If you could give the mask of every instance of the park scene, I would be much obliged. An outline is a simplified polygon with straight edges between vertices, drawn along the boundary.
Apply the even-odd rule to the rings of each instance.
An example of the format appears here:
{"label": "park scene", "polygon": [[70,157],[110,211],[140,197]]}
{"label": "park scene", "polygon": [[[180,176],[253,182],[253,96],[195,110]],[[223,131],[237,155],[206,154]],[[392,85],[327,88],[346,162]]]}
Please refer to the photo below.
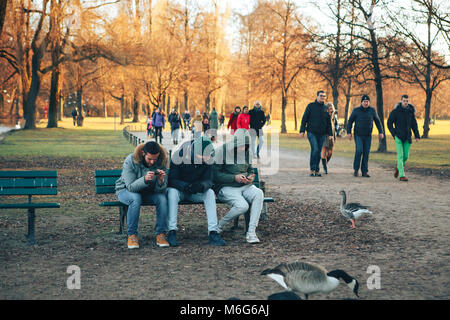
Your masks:
{"label": "park scene", "polygon": [[448,300],[450,296],[450,195],[450,72],[449,3],[444,0],[408,0],[395,2],[380,0],[297,1],[293,0],[216,1],[212,0],[0,0],[0,300],[252,300]]}

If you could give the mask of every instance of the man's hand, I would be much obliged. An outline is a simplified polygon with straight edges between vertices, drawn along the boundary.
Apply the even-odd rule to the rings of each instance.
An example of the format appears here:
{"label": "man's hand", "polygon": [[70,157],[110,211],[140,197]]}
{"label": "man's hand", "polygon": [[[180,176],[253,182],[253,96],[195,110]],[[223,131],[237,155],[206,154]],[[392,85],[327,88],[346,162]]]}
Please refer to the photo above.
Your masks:
{"label": "man's hand", "polygon": [[384,134],[382,133],[379,134],[380,139],[384,139]]}
{"label": "man's hand", "polygon": [[328,137],[330,141],[333,139],[333,136],[330,136]]}
{"label": "man's hand", "polygon": [[147,183],[153,180],[155,176],[155,173],[152,171],[148,171],[144,177],[145,182],[147,182]]}
{"label": "man's hand", "polygon": [[348,139],[351,140],[352,140],[352,134],[350,134],[352,133],[348,134]]}
{"label": "man's hand", "polygon": [[304,138],[305,134],[306,133],[302,132],[300,134],[300,138]]}
{"label": "man's hand", "polygon": [[247,182],[246,184],[252,184],[254,180],[255,176],[254,172],[253,174],[252,174],[247,177],[246,176]]}
{"label": "man's hand", "polygon": [[164,182],[165,177],[166,173],[164,170],[162,170],[158,169],[157,171],[158,175],[157,178],[160,185],[162,185]]}
{"label": "man's hand", "polygon": [[241,174],[237,174],[236,176],[235,174],[235,181],[242,184],[247,184],[248,179],[247,178],[245,175]]}

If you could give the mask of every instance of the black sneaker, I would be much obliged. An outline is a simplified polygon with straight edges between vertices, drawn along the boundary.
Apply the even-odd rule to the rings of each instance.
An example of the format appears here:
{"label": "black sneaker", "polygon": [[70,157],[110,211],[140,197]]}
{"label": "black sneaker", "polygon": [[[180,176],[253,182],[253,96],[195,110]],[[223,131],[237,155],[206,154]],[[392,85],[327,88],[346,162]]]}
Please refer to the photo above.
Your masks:
{"label": "black sneaker", "polygon": [[322,177],[322,175],[321,174],[317,172],[316,174],[315,172],[315,176],[318,177]]}
{"label": "black sneaker", "polygon": [[226,243],[222,238],[219,233],[215,231],[211,231],[209,234],[208,238],[208,242],[210,245],[219,246],[225,246],[226,244]]}
{"label": "black sneaker", "polygon": [[167,239],[168,242],[171,247],[175,247],[179,245],[178,244],[176,237],[176,230],[173,230],[169,231]]}

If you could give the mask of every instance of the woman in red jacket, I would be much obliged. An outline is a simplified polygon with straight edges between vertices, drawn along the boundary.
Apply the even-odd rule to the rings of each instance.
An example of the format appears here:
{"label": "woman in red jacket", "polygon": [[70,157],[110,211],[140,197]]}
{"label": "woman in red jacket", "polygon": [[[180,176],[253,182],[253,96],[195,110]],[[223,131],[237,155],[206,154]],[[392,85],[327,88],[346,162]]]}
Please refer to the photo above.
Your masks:
{"label": "woman in red jacket", "polygon": [[241,108],[238,106],[236,106],[234,112],[230,114],[230,116],[227,127],[229,130],[231,126],[231,134],[233,135],[234,133],[237,129],[237,120],[239,115],[241,111]]}
{"label": "woman in red jacket", "polygon": [[243,109],[243,113],[240,114],[237,119],[237,127],[238,129],[241,128],[249,130],[250,129],[249,124],[250,126],[250,117],[249,110],[248,106],[244,106]]}

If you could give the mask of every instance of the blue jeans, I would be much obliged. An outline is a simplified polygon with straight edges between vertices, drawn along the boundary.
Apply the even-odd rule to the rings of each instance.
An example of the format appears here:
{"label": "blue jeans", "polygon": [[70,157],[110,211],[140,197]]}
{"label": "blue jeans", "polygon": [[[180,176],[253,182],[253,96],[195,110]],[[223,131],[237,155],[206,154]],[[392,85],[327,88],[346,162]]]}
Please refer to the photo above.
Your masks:
{"label": "blue jeans", "polygon": [[325,135],[321,135],[309,132],[307,132],[307,136],[311,147],[310,160],[310,170],[315,172],[319,172],[320,169],[319,166],[320,161],[321,157],[321,151],[326,137]]}
{"label": "blue jeans", "polygon": [[120,190],[117,196],[120,202],[128,205],[127,218],[127,232],[128,236],[133,235],[138,235],[138,225],[140,213],[140,208],[143,203],[150,203],[156,205],[156,222],[155,231],[156,235],[163,233],[167,231],[167,222],[168,204],[166,195],[162,193],[144,194],[131,192],[126,189]]}
{"label": "blue jeans", "polygon": [[207,218],[208,228],[208,232],[213,231],[217,231],[217,227],[218,219],[217,221],[216,199],[214,191],[210,189],[203,193],[189,194],[182,192],[177,189],[173,188],[168,188],[167,192],[169,208],[168,215],[168,223],[169,231],[174,230],[178,230],[177,225],[178,203],[184,200],[198,202],[203,202],[205,207]]}
{"label": "blue jeans", "polygon": [[[355,171],[357,171],[361,168],[361,172],[363,173],[367,173],[368,171],[368,163],[371,145],[372,136],[361,136],[355,135],[354,138],[356,147],[353,167]],[[361,162],[361,158],[362,156],[362,160]]]}

